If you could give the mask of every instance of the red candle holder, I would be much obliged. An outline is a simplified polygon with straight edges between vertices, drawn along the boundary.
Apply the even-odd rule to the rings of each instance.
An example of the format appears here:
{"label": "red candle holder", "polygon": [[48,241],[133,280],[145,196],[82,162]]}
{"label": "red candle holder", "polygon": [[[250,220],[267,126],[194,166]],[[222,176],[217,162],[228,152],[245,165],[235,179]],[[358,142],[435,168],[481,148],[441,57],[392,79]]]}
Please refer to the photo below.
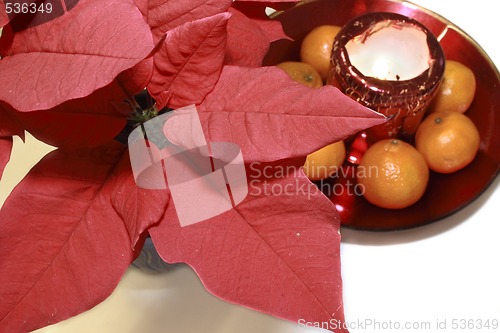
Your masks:
{"label": "red candle holder", "polygon": [[[400,138],[410,142],[442,80],[445,64],[445,56],[439,43],[430,30],[417,21],[397,13],[376,12],[362,15],[350,21],[339,32],[334,42],[331,60],[333,66],[327,82],[338,87],[343,93],[362,104],[389,117],[387,123],[372,128],[367,131],[370,143],[385,138]],[[361,58],[355,66],[352,59]],[[359,54],[366,46],[365,55]],[[423,54],[428,55],[427,59],[421,59]],[[374,64],[368,62],[371,56]],[[376,75],[381,72],[387,75]]]}

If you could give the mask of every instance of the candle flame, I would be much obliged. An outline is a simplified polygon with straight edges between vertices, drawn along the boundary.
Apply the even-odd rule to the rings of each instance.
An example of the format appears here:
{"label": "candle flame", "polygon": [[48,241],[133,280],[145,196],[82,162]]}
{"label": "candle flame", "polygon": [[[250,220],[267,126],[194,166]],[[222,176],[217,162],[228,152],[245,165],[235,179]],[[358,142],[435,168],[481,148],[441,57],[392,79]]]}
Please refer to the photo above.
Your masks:
{"label": "candle flame", "polygon": [[379,57],[381,58],[378,58],[374,61],[372,71],[377,79],[384,80],[386,80],[389,76],[389,59],[388,59],[384,57]]}

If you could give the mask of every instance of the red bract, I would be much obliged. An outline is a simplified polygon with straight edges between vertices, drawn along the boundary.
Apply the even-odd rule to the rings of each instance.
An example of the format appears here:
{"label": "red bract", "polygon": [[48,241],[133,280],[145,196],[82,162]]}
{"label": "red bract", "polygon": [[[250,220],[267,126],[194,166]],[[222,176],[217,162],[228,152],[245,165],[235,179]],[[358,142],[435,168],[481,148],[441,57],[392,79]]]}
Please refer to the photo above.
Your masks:
{"label": "red bract", "polygon": [[5,10],[5,5],[3,0],[0,0],[0,28],[1,28],[7,24],[8,24],[9,20],[9,18]]}
{"label": "red bract", "polygon": [[222,66],[226,44],[226,24],[230,15],[226,12],[206,18],[186,23],[169,31],[162,46],[154,57],[154,70],[148,90],[154,98],[158,98],[162,93],[169,92],[169,106],[175,108],[187,105],[200,103],[213,88],[219,77]]}
{"label": "red bract", "polygon": [[269,7],[275,10],[285,9],[294,5],[292,2],[269,2],[235,1],[232,6],[232,7],[245,15],[256,23],[267,36],[269,41],[272,42],[281,39],[291,39],[284,33],[283,28],[280,22],[271,19],[266,11]]}
{"label": "red bract", "polygon": [[281,24],[277,21],[275,21],[268,19],[253,19],[253,20],[261,29],[266,35],[270,43],[281,39],[287,39],[291,40],[291,38],[286,35]]}
{"label": "red bract", "polygon": [[[153,58],[147,58],[132,68],[121,73],[113,82],[106,86],[96,90],[86,97],[70,100],[47,110],[32,112],[18,112],[7,105],[3,105],[3,115],[20,126],[17,132],[11,135],[20,135],[24,129],[30,132],[38,139],[52,145],[63,148],[92,147],[97,146],[114,138],[123,128],[132,110],[132,106],[124,101],[143,89],[152,76]],[[4,127],[5,122],[1,122]]]}
{"label": "red bract", "polygon": [[[256,164],[248,169],[251,187],[247,198],[232,210],[206,221],[185,227],[179,225],[173,205],[169,205],[164,220],[158,225],[149,230],[155,246],[164,260],[171,263],[185,262],[192,266],[208,290],[224,299],[295,322],[301,319],[311,322],[326,322],[332,319],[343,323],[342,290],[339,247],[340,242],[339,221],[331,202],[308,180],[301,170],[272,179],[263,176],[263,164]],[[269,165],[265,168],[280,168],[279,164]]]}
{"label": "red bract", "polygon": [[290,157],[304,156],[330,143],[341,140],[359,130],[385,122],[384,117],[345,97],[338,89],[328,86],[317,89],[311,89],[295,82],[285,73],[276,67],[248,68],[226,66],[223,70],[219,81],[212,92],[198,108],[202,124],[208,141],[222,142],[227,141],[237,143],[241,148],[246,162],[257,161],[273,161]]}
{"label": "red bract", "polygon": [[[131,0],[81,0],[75,8],[64,15],[47,23],[15,33],[10,39],[11,30],[6,27],[2,38],[4,42],[0,50],[0,69],[3,87],[0,91],[0,99],[8,103],[18,111],[28,111],[49,109],[68,100],[83,97],[112,82],[120,72],[132,67],[146,57],[153,47],[151,34],[140,13]],[[56,38],[61,32],[65,32],[62,37]]]}
{"label": "red bract", "polygon": [[228,65],[232,65],[252,67],[256,67],[261,66],[264,57],[268,50],[270,41],[268,37],[256,23],[235,8],[230,8],[229,11],[232,15],[229,20],[227,28],[228,32],[227,47],[224,63]]}
{"label": "red bract", "polygon": [[78,99],[67,101],[51,109],[33,112],[22,112],[10,111],[11,115],[38,139],[52,145],[64,148],[93,147],[108,141],[117,135],[122,129],[131,110],[131,106],[121,102],[127,97],[119,85],[113,83],[105,87],[98,89],[88,96]]}
{"label": "red bract", "polygon": [[112,183],[112,190],[109,198],[111,205],[125,225],[130,238],[132,249],[140,251],[140,246],[137,246],[141,237],[145,234],[149,227],[159,222],[164,213],[167,204],[169,200],[169,194],[167,190],[162,191],[156,190],[145,190],[137,187],[131,169],[130,160],[128,154],[124,154],[110,178],[109,182]]}
{"label": "red bract", "polygon": [[224,12],[230,7],[232,0],[191,0],[187,1],[171,0],[134,0],[150,27],[156,43],[162,39],[165,33],[172,29],[185,23],[190,22]]}
{"label": "red bract", "polygon": [[[133,249],[137,240],[135,235],[161,218],[166,204],[165,192],[138,190],[133,181],[128,159],[121,144],[112,143],[93,150],[55,151],[46,156],[28,175],[7,200],[0,213],[2,228],[0,235],[0,285],[2,289],[2,301],[0,305],[0,332],[27,332],[48,324],[54,323],[89,309],[106,298],[113,290],[128,266],[137,254]],[[135,236],[131,242],[130,234]],[[137,226],[138,220],[143,226]]]}
{"label": "red bract", "polygon": [[20,123],[9,113],[9,107],[0,101],[0,137],[9,137],[17,135],[24,139],[24,129]]}
{"label": "red bract", "polygon": [[10,159],[10,156],[12,148],[12,138],[10,137],[0,137],[0,181],[2,178],[3,172],[6,165]]}
{"label": "red bract", "polygon": [[[119,74],[117,78],[111,83],[117,88],[121,88],[121,94],[125,93],[131,99],[136,94],[140,93],[144,88],[150,81],[153,74],[154,64],[152,55],[157,51],[153,50],[151,54],[145,59],[140,62],[133,67]],[[114,93],[118,94],[117,92]]]}
{"label": "red bract", "polygon": [[13,144],[12,140],[12,136],[17,135],[24,139],[24,132],[19,124],[8,114],[5,106],[0,101],[0,179],[1,181],[4,169],[6,165],[10,159],[11,152]]}

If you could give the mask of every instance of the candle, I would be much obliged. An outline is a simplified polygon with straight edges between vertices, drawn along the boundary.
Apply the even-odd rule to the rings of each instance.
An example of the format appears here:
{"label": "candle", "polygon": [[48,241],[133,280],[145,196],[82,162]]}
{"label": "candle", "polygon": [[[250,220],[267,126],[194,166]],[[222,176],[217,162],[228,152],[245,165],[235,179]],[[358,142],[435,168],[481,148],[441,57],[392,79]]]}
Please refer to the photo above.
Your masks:
{"label": "candle", "polygon": [[383,80],[410,80],[416,77],[428,69],[431,62],[430,52],[426,39],[426,35],[422,30],[416,29],[406,23],[395,21],[383,21],[372,25],[372,27],[361,35],[355,37],[347,42],[346,49],[352,65],[358,69],[364,76],[377,78]]}
{"label": "candle", "polygon": [[368,107],[384,114],[390,119],[387,123],[370,129],[369,136],[371,140],[393,137],[411,139],[424,115],[425,111],[436,92],[443,75],[445,59],[439,43],[431,32],[424,26],[415,20],[399,14],[378,12],[363,15],[352,20],[341,29],[335,40],[332,52],[332,70],[328,82],[337,86],[347,95]]}

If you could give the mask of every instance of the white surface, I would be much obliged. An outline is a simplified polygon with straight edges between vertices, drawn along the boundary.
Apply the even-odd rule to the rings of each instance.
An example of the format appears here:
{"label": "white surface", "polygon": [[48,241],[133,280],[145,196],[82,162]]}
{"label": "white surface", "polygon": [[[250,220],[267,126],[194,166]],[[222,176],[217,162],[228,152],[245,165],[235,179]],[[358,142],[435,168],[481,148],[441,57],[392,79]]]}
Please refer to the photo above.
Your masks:
{"label": "white surface", "polygon": [[[480,199],[457,214],[438,223],[409,231],[393,233],[372,233],[343,230],[342,258],[346,317],[348,323],[354,326],[367,320],[376,320],[380,326],[410,323],[421,326],[429,324],[429,328],[412,330],[376,328],[372,326],[352,328],[350,333],[402,332],[500,332],[500,330],[452,329],[452,320],[500,319],[500,285],[499,256],[500,252],[498,206],[500,202],[499,180],[497,180]],[[43,329],[37,333],[95,332],[104,333],[174,332],[179,333],[205,332],[274,333],[308,332],[293,323],[289,323],[220,301],[207,293],[189,268],[181,266],[165,274],[153,275],[144,274],[133,268],[129,269],[116,291],[111,297],[91,311],[54,326]],[[497,11],[491,7],[498,1],[490,0],[459,1],[455,0],[415,0],[414,2],[441,14],[468,32],[500,67],[500,49]],[[24,173],[21,168],[8,170],[5,177],[9,183],[2,181],[2,194]],[[447,320],[446,329],[438,329],[437,320],[443,328],[443,320]],[[23,147],[16,141],[16,153],[27,154],[18,151]]]}

